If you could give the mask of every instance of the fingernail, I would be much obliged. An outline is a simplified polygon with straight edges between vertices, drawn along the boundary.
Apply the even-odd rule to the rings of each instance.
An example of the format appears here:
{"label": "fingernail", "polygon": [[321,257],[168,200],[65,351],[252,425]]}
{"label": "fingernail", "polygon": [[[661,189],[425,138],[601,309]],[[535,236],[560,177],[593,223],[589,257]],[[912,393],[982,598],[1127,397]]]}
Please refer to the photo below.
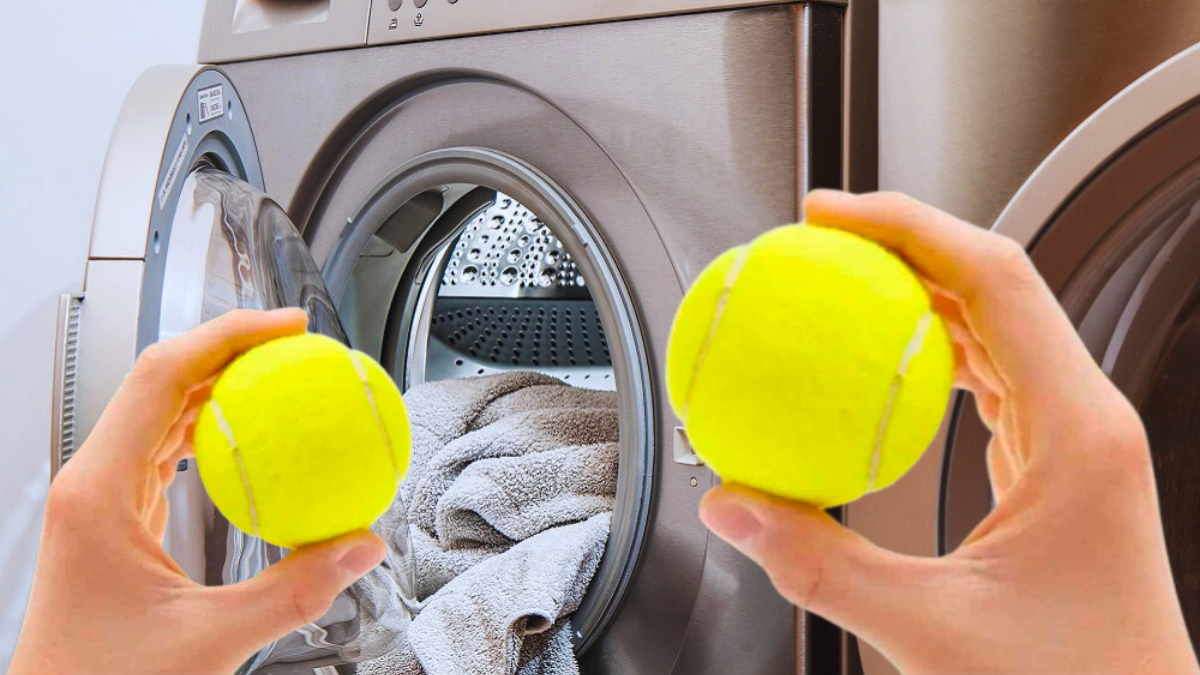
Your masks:
{"label": "fingernail", "polygon": [[373,569],[381,563],[384,556],[379,545],[363,543],[355,546],[341,556],[339,560],[339,565],[342,569],[356,577],[360,577]]}
{"label": "fingernail", "polygon": [[738,504],[731,502],[727,502],[719,506],[707,509],[705,522],[708,527],[725,540],[732,542],[738,542],[749,538],[761,532],[763,528],[762,524],[752,512]]}

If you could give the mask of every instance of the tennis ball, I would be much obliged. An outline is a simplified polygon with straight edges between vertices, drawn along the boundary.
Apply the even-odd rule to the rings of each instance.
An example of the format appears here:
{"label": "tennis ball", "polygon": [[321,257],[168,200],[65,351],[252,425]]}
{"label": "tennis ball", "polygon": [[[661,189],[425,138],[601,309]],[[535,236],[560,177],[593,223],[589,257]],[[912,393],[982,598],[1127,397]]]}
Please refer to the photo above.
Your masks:
{"label": "tennis ball", "polygon": [[675,317],[667,352],[667,383],[670,402],[685,426],[695,452],[724,480],[823,507],[839,505],[890,485],[915,464],[938,430],[952,387],[955,361],[949,336],[921,281],[904,262],[878,244],[842,231],[803,224],[779,228],[720,256],[705,269],[687,293]]}
{"label": "tennis ball", "polygon": [[202,481],[216,507],[233,525],[270,543],[291,549],[366,528],[391,505],[410,458],[410,430],[403,400],[387,372],[369,357],[325,336],[307,334],[278,339],[253,348],[234,360],[215,381],[210,399],[198,414],[193,437],[195,456]]}

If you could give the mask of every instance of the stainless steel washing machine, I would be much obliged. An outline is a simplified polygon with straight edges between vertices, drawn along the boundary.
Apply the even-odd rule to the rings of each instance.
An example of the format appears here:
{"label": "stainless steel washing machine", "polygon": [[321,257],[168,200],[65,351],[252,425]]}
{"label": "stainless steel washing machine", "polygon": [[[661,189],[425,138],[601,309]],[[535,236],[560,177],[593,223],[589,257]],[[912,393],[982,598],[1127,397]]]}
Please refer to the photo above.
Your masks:
{"label": "stainless steel washing machine", "polygon": [[[315,326],[379,358],[400,385],[514,369],[540,370],[581,386],[616,389],[620,414],[620,468],[613,531],[600,569],[573,623],[581,667],[585,673],[794,673],[841,661],[841,637],[783,602],[759,568],[708,534],[697,518],[698,501],[715,479],[690,451],[661,389],[662,360],[670,322],[685,288],[718,252],[796,217],[800,198],[810,187],[870,184],[874,174],[872,4],[772,2],[768,0],[636,0],[616,5],[585,0],[533,0],[492,5],[479,0],[209,0],[200,56],[209,65],[159,68],[147,72],[130,92],[113,135],[99,192],[84,293],[63,299],[57,372],[55,462],[67,461],[142,348],[236,306],[304,305]],[[168,549],[190,575],[211,585],[243,579],[284,554],[229,527],[207,501],[193,466],[184,463],[172,488]],[[320,621],[266,649],[244,672],[303,672],[338,666],[337,640],[355,631],[353,597],[346,596]]]}
{"label": "stainless steel washing machine", "polygon": [[[1021,242],[1081,333],[1092,355],[1140,411],[1149,433],[1172,569],[1194,644],[1200,644],[1200,464],[1196,427],[1200,363],[1196,359],[1200,245],[1200,45],[1200,5],[1180,0],[1149,2],[1012,0],[1001,3],[965,3],[952,0],[886,1],[880,6],[879,179],[881,188],[903,191]],[[848,508],[847,522],[884,546],[921,556],[951,552],[992,507],[985,457],[988,434],[966,397],[956,403],[934,452],[893,489],[866,498]],[[877,652],[861,645],[862,667],[870,675],[896,672]]]}

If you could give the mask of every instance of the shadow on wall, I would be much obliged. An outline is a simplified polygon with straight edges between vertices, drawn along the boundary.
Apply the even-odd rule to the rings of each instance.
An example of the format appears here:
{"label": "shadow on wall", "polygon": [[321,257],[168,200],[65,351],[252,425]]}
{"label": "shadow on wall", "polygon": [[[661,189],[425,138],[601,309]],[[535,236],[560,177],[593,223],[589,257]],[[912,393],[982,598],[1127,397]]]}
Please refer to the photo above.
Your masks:
{"label": "shadow on wall", "polygon": [[[5,466],[0,482],[4,495],[4,508],[0,510],[0,568],[4,581],[0,586],[0,669],[7,668],[24,616],[36,559],[43,512],[50,481],[49,449],[43,444],[25,448],[31,437],[47,440],[48,434],[32,434],[10,429],[0,450]],[[20,419],[8,419],[6,424],[24,427],[43,425],[48,432],[51,392],[52,349],[59,293],[51,293],[26,314],[12,324],[14,329],[0,337],[0,354],[16,355],[0,366],[0,382],[22,383],[0,389],[0,408],[10,416],[20,415]],[[31,400],[36,403],[39,399],[45,403],[43,407],[30,410]]]}

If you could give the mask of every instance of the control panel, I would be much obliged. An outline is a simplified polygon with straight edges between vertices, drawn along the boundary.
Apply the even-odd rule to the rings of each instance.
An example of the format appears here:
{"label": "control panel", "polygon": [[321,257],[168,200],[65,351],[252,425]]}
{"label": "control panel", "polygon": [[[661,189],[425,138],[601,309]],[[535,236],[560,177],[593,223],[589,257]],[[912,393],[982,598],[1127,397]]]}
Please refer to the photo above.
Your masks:
{"label": "control panel", "polygon": [[[301,53],[440,38],[714,10],[795,2],[804,0],[207,0],[200,43],[200,62],[217,63]],[[848,0],[811,0],[820,3],[844,5]]]}
{"label": "control panel", "polygon": [[370,45],[421,40],[434,38],[546,27],[759,5],[779,4],[790,0],[373,0],[367,39]]}

